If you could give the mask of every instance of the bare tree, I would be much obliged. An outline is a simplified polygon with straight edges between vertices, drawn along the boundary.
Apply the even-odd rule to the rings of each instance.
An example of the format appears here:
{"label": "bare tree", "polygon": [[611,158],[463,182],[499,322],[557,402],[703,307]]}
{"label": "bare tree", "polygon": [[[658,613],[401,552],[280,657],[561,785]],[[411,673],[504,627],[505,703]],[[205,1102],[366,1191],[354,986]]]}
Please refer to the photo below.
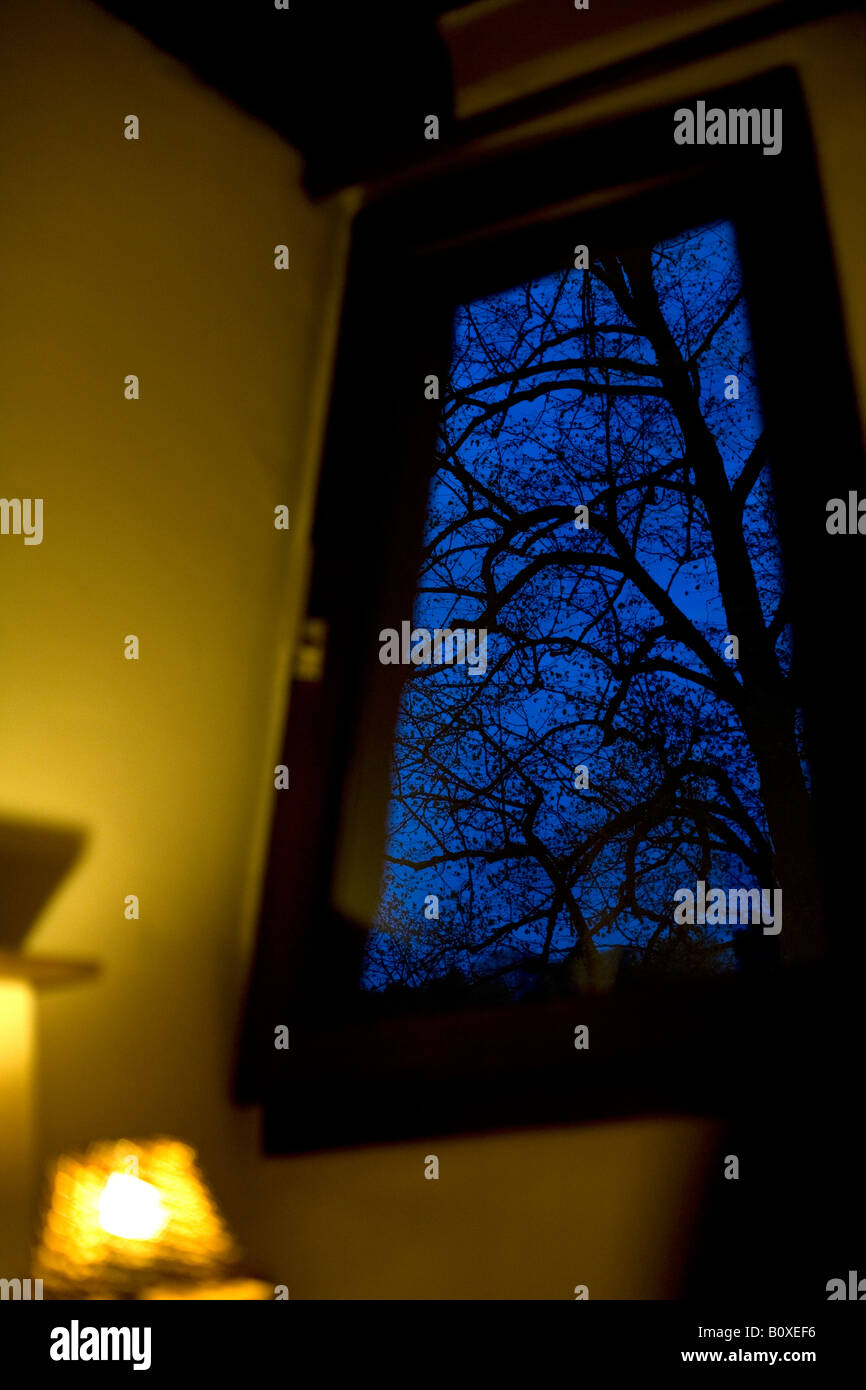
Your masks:
{"label": "bare tree", "polygon": [[[423,625],[488,629],[490,666],[482,677],[459,667],[417,667],[407,683],[395,762],[387,910],[371,949],[370,981],[413,987],[458,969],[467,984],[501,977],[540,981],[555,972],[592,988],[605,980],[604,946],[623,945],[647,960],[719,963],[730,934],[674,929],[672,892],[696,879],[783,888],[785,954],[805,954],[820,915],[809,805],[767,456],[732,228],[722,223],[664,244],[596,256],[589,271],[570,271],[466,307],[458,315],[451,377],[444,405],[416,622]],[[439,918],[421,915],[418,893],[446,903]],[[730,660],[728,637],[737,639],[738,657]],[[586,766],[585,788],[573,774]]]}

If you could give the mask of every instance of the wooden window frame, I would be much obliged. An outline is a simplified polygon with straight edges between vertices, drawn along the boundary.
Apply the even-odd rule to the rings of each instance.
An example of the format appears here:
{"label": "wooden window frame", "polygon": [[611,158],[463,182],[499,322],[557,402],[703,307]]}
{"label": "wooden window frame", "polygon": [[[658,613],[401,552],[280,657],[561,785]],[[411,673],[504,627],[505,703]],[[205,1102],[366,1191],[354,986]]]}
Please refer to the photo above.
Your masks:
{"label": "wooden window frame", "polygon": [[[236,1076],[236,1098],[263,1103],[265,1148],[285,1152],[437,1134],[658,1112],[722,1113],[754,1078],[756,1048],[793,1062],[800,1009],[832,1011],[841,980],[863,948],[851,920],[850,865],[856,862],[858,831],[845,792],[863,782],[845,595],[858,594],[857,540],[826,534],[826,501],[864,487],[861,437],[805,105],[794,72],[778,68],[732,87],[686,93],[674,102],[597,128],[571,130],[505,150],[458,159],[440,173],[404,179],[365,208],[356,221],[316,521],[309,615],[328,627],[323,678],[293,683],[282,761],[290,768],[290,790],[277,792],[259,935]],[[779,534],[798,654],[796,677],[805,718],[825,906],[824,947],[816,959],[762,978],[740,975],[641,992],[361,1024],[351,1019],[366,934],[359,919],[381,865],[391,748],[403,670],[378,664],[378,631],[411,612],[437,425],[436,406],[422,396],[426,375],[447,376],[453,306],[569,264],[574,244],[641,236],[662,237],[720,218],[734,221],[737,231],[764,410],[769,426]],[[760,148],[680,147],[673,142],[673,110],[701,99],[722,107],[783,107],[783,152],[765,157]],[[574,1051],[575,1024],[590,1025],[591,1049]],[[291,1031],[288,1051],[274,1048],[274,1029],[282,1023]]]}

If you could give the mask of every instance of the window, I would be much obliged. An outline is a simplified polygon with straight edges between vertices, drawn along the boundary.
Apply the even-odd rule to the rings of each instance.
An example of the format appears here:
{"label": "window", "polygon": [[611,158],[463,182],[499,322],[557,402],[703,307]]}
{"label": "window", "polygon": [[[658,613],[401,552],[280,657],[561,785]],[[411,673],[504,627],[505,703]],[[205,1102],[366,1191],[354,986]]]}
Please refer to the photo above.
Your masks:
{"label": "window", "polygon": [[649,246],[606,255],[458,308],[427,517],[424,557],[414,618],[382,633],[381,660],[411,662],[396,734],[384,885],[361,981],[390,1010],[541,997],[605,986],[621,972],[716,973],[741,966],[746,951],[808,931],[820,907],[804,895],[805,867],[813,853],[798,714],[789,686],[791,643],[764,428],[734,227],[722,221]]}
{"label": "window", "polygon": [[[315,562],[308,612],[328,633],[324,680],[295,682],[282,760],[291,768],[291,792],[278,792],[259,943],[241,1054],[238,1095],[265,1101],[265,1142],[272,1151],[600,1115],[679,1109],[714,1112],[747,1085],[756,1027],[783,1038],[802,980],[816,1009],[827,950],[844,960],[850,935],[843,876],[857,837],[843,810],[846,775],[834,738],[858,718],[846,677],[842,597],[856,588],[856,557],[825,530],[826,500],[858,485],[862,456],[807,125],[796,83],[783,71],[703,98],[722,108],[784,108],[785,147],[770,160],[756,147],[677,147],[672,107],[488,157],[473,156],[374,199],[357,224],[314,540]],[[274,1050],[276,1026],[290,1028],[290,1049]]]}

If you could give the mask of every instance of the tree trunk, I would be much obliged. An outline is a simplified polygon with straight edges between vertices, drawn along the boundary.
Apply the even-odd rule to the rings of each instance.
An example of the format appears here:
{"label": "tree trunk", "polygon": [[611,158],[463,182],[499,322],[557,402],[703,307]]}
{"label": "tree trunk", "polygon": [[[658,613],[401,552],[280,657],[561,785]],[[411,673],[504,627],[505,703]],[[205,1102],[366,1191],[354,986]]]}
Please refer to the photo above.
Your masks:
{"label": "tree trunk", "polygon": [[698,394],[688,368],[662,314],[653,280],[650,252],[643,251],[622,259],[629,279],[630,295],[622,287],[616,297],[655,351],[666,396],[676,416],[685,441],[686,456],[694,472],[696,491],[706,511],[720,588],[730,632],[738,637],[743,694],[740,715],[755,758],[773,851],[774,874],[783,893],[780,949],[784,960],[800,960],[819,953],[823,932],[821,896],[812,830],[811,809],[795,738],[795,708],[764,622],[760,598],[744,534],[741,512],[734,502],[721,455],[700,410]]}

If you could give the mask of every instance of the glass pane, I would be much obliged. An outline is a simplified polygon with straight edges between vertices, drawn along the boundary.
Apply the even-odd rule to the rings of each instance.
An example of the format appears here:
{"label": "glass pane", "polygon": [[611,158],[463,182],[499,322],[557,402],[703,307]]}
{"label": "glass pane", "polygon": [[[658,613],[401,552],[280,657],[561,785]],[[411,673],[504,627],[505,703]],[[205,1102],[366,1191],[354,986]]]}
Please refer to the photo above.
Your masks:
{"label": "glass pane", "polygon": [[633,975],[715,973],[739,968],[749,950],[810,929],[811,884],[807,770],[788,678],[791,645],[756,376],[733,225],[717,223],[464,305],[457,311],[415,611],[381,637],[380,658],[409,664],[394,749],[387,857],[379,909],[368,943],[362,985],[385,1011],[436,1009],[608,987]]}

